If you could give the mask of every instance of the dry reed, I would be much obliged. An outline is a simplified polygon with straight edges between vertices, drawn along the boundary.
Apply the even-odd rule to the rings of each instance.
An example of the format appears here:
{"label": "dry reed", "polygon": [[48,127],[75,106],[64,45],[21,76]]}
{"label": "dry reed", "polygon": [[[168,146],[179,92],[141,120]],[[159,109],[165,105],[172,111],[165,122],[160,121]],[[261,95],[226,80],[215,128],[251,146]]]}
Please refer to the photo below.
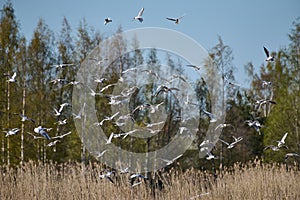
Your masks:
{"label": "dry reed", "polygon": [[15,168],[3,168],[1,173],[0,186],[0,199],[45,199],[49,200],[56,199],[115,199],[113,200],[129,199],[223,199],[300,199],[300,175],[298,170],[294,166],[287,171],[284,165],[273,164],[249,163],[245,165],[237,164],[233,167],[229,169],[224,169],[215,176],[208,172],[191,169],[184,172],[175,169],[160,174],[156,173],[156,180],[160,179],[164,186],[162,190],[150,186],[149,182],[140,184],[135,187],[131,187],[129,183],[129,174],[118,174],[114,177],[115,185],[107,180],[98,178],[102,167],[91,164],[83,167],[81,164],[65,164],[59,165],[50,163],[46,164],[28,162],[24,166]]}

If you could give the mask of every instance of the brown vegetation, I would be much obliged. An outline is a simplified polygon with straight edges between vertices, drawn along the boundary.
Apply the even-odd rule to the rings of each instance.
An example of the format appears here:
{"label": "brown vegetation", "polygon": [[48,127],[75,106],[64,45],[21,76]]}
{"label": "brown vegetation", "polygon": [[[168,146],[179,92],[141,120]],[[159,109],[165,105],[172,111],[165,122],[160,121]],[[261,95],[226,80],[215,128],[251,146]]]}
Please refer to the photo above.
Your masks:
{"label": "brown vegetation", "polygon": [[233,167],[217,173],[217,178],[208,172],[191,169],[184,172],[177,170],[171,170],[160,175],[156,174],[156,181],[158,178],[163,181],[164,186],[162,190],[152,189],[148,181],[134,187],[129,186],[129,174],[118,174],[113,178],[114,184],[105,179],[100,179],[99,174],[102,168],[91,164],[84,167],[78,164],[65,164],[61,165],[53,164],[45,164],[29,162],[23,166],[16,168],[3,168],[0,181],[0,199],[45,199],[49,200],[54,199],[240,199],[300,199],[300,172],[294,167],[289,167],[288,171],[285,165],[271,164],[262,164],[259,162],[253,162],[245,165],[237,164]]}

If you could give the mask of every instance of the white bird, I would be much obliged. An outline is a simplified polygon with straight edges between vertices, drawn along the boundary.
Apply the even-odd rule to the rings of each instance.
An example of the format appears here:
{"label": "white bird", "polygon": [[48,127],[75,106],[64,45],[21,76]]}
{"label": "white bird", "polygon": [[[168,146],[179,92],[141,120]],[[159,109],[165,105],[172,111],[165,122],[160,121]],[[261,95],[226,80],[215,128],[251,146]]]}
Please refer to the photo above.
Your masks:
{"label": "white bird", "polygon": [[102,126],[105,121],[110,121],[114,119],[112,118],[114,118],[120,113],[118,112],[117,112],[111,116],[105,116],[105,117],[102,121],[98,123],[99,122],[94,123],[94,125],[98,126]]}
{"label": "white bird", "polygon": [[132,174],[130,177],[130,179],[138,178],[147,179],[148,179],[148,178],[140,174]]}
{"label": "white bird", "polygon": [[269,87],[273,84],[272,83],[271,81],[267,81],[263,80],[262,83],[262,87]]}
{"label": "white bird", "polygon": [[127,167],[123,169],[120,169],[120,174],[124,174],[129,173],[129,168]]}
{"label": "white bird", "polygon": [[143,123],[145,124],[147,128],[152,128],[153,126],[157,126],[165,123],[165,121],[159,121],[161,122],[149,123]]}
{"label": "white bird", "polygon": [[58,79],[51,80],[50,83],[54,84],[54,85],[59,83],[63,83],[67,81],[66,79],[62,79],[58,78]]}
{"label": "white bird", "polygon": [[19,128],[13,128],[13,129],[6,131],[2,131],[6,133],[5,137],[9,137],[8,136],[17,134],[20,130]]}
{"label": "white bird", "polygon": [[85,108],[85,102],[83,106],[81,109],[78,114],[73,113],[71,114],[75,117],[72,119],[81,119],[83,113]]}
{"label": "white bird", "polygon": [[54,141],[53,141],[47,144],[48,148],[49,147],[56,145],[57,142],[60,142],[60,140],[56,140]]}
{"label": "white bird", "polygon": [[26,133],[31,134],[29,135],[33,136],[33,139],[40,139],[45,137],[40,137],[36,136],[33,134],[29,132]]}
{"label": "white bird", "polygon": [[166,93],[171,92],[175,90],[176,91],[180,91],[180,89],[174,87],[170,88],[164,85],[160,85],[156,90],[156,92],[154,96],[155,96],[155,97],[159,95],[159,93],[163,92]]}
{"label": "white bird", "polygon": [[110,87],[117,85],[118,84],[110,84],[106,86],[101,89],[100,92],[101,93]]}
{"label": "white bird", "polygon": [[272,149],[274,151],[279,151],[280,148],[278,146],[270,145],[268,146],[267,146],[263,149],[264,151],[268,149]]}
{"label": "white bird", "polygon": [[30,121],[33,123],[36,123],[34,122],[36,121],[31,118],[27,117],[27,116],[22,114],[14,113],[15,115],[19,115],[21,118],[21,122]]}
{"label": "white bird", "polygon": [[80,84],[82,84],[78,81],[71,81],[64,86],[65,87],[66,87],[70,85],[74,85],[72,86]]}
{"label": "white bird", "polygon": [[133,20],[138,20],[139,22],[143,22],[143,18],[142,17],[144,11],[144,7],[142,8],[141,9],[136,17],[133,18]]}
{"label": "white bird", "polygon": [[67,119],[63,119],[65,120],[60,120],[57,122],[55,122],[59,125],[66,125],[67,123]]}
{"label": "white bird", "polygon": [[285,140],[288,134],[288,132],[286,132],[283,136],[280,141],[277,141],[278,144],[277,145],[279,148],[283,146],[285,144]]}
{"label": "white bird", "polygon": [[52,139],[51,138],[47,133],[45,130],[47,129],[42,127],[43,126],[39,126],[35,128],[34,127],[34,132],[39,134],[46,138],[48,140]]}
{"label": "white bird", "polygon": [[96,78],[94,81],[94,82],[98,83],[102,83],[107,80],[105,79],[107,78]]}
{"label": "white bird", "polygon": [[205,149],[207,156],[206,158],[207,160],[218,159],[218,157],[212,154],[210,151],[206,150]]}
{"label": "white bird", "polygon": [[123,133],[124,135],[122,139],[124,139],[129,135],[135,133],[136,131],[140,131],[140,129],[136,129]]}
{"label": "white bird", "polygon": [[107,172],[106,174],[102,174],[98,176],[102,179],[105,178],[107,179],[114,184],[114,182],[110,176],[113,174],[115,174],[115,171],[110,171],[112,172]]}
{"label": "white bird", "polygon": [[59,136],[52,137],[52,139],[57,139],[57,138],[61,139],[68,135],[69,135],[73,132],[70,131],[62,135],[57,135]]}
{"label": "white bird", "polygon": [[105,144],[111,144],[112,139],[114,135],[113,131],[108,139],[105,138],[106,142]]}
{"label": "white bird", "polygon": [[167,17],[166,19],[171,20],[169,21],[173,21],[176,23],[174,24],[179,24],[181,19],[186,15],[183,15],[177,18],[171,18]]}
{"label": "white bird", "polygon": [[55,68],[59,70],[60,69],[62,69],[69,66],[74,66],[74,64],[59,64],[55,65],[52,65],[56,67]]}
{"label": "white bird", "polygon": [[54,115],[56,116],[60,116],[61,115],[61,111],[60,113],[55,107],[54,109],[54,113],[55,111]]}
{"label": "white bird", "polygon": [[13,72],[15,73],[11,76],[13,77],[11,77],[6,81],[12,83],[14,82],[17,82],[16,78],[15,80],[16,76],[16,72]]}
{"label": "white bird", "polygon": [[57,111],[61,113],[63,109],[65,106],[69,106],[71,104],[67,103],[62,103],[60,106],[59,110]]}
{"label": "white bird", "polygon": [[106,149],[101,152],[98,151],[93,153],[96,154],[96,158],[99,158],[103,156],[105,152],[109,151]]}
{"label": "white bird", "polygon": [[296,153],[287,153],[285,156],[285,160],[286,160],[290,157],[295,156],[299,157],[300,156]]}
{"label": "white bird", "polygon": [[235,145],[236,144],[242,140],[244,139],[241,137],[236,138],[235,136],[231,136],[234,138],[234,142],[230,143],[227,142],[221,139],[219,139],[220,141],[227,145],[227,148],[230,149],[234,147]]}
{"label": "white bird", "polygon": [[174,158],[170,160],[166,159],[160,159],[163,160],[165,163],[166,161],[166,164],[167,166],[172,164],[172,163],[183,155],[184,154],[181,154],[179,155]]}
{"label": "white bird", "polygon": [[187,65],[186,66],[194,68],[197,72],[198,71],[201,69],[200,66],[189,64]]}
{"label": "white bird", "polygon": [[215,131],[219,128],[231,127],[235,129],[235,127],[233,125],[224,123],[219,124],[217,127],[216,125]]}
{"label": "white bird", "polygon": [[247,126],[253,127],[259,134],[260,135],[261,134],[260,129],[261,127],[262,129],[262,126],[259,121],[255,120],[254,121],[250,120],[246,120],[245,122],[249,125]]}
{"label": "white bird", "polygon": [[209,116],[210,120],[211,123],[212,121],[212,123],[217,121],[217,120],[214,114],[211,113],[205,110],[202,110],[205,114]]}
{"label": "white bird", "polygon": [[112,19],[108,18],[105,18],[104,21],[104,25],[108,25],[107,24],[112,22]]}
{"label": "white bird", "polygon": [[272,57],[269,53],[268,49],[265,47],[263,47],[264,50],[267,58],[266,59],[265,61],[270,62],[270,61],[274,61],[274,59],[275,59],[273,55]]}

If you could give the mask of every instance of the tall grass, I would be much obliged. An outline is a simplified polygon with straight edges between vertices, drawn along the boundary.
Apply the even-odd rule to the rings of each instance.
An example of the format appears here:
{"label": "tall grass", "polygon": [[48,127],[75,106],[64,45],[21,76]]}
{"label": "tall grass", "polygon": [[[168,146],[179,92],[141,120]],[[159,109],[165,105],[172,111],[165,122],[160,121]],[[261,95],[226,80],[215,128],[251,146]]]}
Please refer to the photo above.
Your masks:
{"label": "tall grass", "polygon": [[17,168],[3,168],[1,173],[0,186],[0,199],[45,199],[49,200],[56,199],[115,199],[113,200],[125,199],[225,199],[300,199],[300,175],[296,168],[291,168],[287,171],[284,165],[273,164],[249,163],[244,165],[238,164],[229,169],[225,169],[214,176],[208,172],[191,169],[186,171],[176,170],[172,170],[155,174],[155,180],[161,180],[164,186],[162,190],[150,186],[149,181],[133,187],[128,183],[130,174],[118,174],[114,177],[115,185],[107,180],[99,178],[102,166],[91,165],[83,166],[79,164],[65,164],[59,165],[50,163],[45,164],[29,162],[22,166]]}

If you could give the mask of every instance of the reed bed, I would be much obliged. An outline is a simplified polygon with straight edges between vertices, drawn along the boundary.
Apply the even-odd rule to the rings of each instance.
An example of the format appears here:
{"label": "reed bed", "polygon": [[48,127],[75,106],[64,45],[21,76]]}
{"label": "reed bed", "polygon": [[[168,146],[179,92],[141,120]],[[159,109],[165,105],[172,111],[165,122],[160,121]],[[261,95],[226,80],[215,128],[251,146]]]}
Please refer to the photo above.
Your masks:
{"label": "reed bed", "polygon": [[[45,164],[39,163],[29,162],[16,168],[10,168],[6,167],[2,168],[0,183],[0,199],[45,199],[49,200],[56,199],[112,199],[116,200],[129,199],[204,199],[264,199],[300,199],[300,174],[296,167],[290,167],[288,171],[285,165],[281,164],[263,164],[259,162],[253,162],[245,164],[237,164],[230,168],[224,169],[214,174],[210,172],[191,169],[185,171],[172,169],[167,172],[156,173],[151,175],[152,181],[149,180],[134,187],[130,187],[129,180],[130,174],[116,174],[113,178],[115,185],[106,179],[100,179],[99,175],[103,169],[102,167],[94,164],[85,165],[77,164],[57,164],[49,163]],[[159,179],[163,184],[163,188],[156,187]]]}

